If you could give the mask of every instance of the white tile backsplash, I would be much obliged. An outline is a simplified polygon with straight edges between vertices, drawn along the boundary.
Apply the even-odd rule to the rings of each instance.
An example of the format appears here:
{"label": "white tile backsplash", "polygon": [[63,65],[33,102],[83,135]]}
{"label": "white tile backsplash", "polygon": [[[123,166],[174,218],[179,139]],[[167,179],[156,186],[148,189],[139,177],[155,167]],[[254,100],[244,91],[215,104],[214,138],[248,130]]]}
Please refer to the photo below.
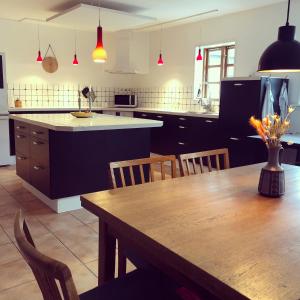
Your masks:
{"label": "white tile backsplash", "polygon": [[[143,88],[126,88],[98,87],[92,86],[97,97],[93,105],[94,108],[109,107],[114,105],[114,94],[122,94],[133,93],[137,95],[139,104],[139,107],[163,109],[166,110],[191,111],[202,111],[203,109],[201,102],[193,99],[193,87],[179,87],[167,88],[163,87]],[[72,85],[61,85],[57,84],[53,85],[40,84],[36,85],[32,84],[21,84],[13,83],[8,85],[9,106],[14,107],[14,100],[20,99],[24,108],[43,108],[47,107],[52,108],[77,108],[78,90],[78,84]],[[219,110],[219,102],[214,100],[213,105],[214,112]],[[87,106],[87,102],[82,96],[83,106]],[[86,85],[80,84],[81,89]]]}

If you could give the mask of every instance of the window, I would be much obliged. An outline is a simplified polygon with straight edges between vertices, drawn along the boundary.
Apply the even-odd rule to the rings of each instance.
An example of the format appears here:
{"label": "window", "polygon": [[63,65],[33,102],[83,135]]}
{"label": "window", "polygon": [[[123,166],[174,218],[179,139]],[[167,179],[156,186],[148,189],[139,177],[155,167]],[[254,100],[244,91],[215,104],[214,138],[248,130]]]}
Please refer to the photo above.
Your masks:
{"label": "window", "polygon": [[[202,98],[219,99],[220,95],[220,82],[222,78],[230,77],[234,77],[235,57],[235,43],[231,43],[225,45],[209,46],[201,48],[203,55],[203,61],[200,62],[196,61],[195,72],[195,92],[196,98]],[[196,50],[197,54],[199,49],[197,46]]]}

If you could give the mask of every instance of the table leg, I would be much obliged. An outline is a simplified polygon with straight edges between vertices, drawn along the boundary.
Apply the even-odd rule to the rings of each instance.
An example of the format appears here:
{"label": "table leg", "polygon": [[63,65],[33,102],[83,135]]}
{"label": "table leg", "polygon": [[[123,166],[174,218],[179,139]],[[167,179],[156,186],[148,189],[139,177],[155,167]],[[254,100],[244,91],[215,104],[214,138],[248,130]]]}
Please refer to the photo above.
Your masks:
{"label": "table leg", "polygon": [[114,279],[115,273],[115,265],[116,243],[116,239],[109,233],[108,229],[108,225],[99,218],[99,246],[98,251],[99,249],[98,272],[98,284],[99,286],[108,281]]}

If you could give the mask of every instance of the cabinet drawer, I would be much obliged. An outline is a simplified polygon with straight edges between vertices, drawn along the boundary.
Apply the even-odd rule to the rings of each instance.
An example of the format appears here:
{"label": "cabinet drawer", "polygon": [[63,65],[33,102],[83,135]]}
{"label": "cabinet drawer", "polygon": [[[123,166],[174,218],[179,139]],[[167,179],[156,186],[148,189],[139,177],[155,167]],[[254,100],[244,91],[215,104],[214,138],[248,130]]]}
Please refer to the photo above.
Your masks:
{"label": "cabinet drawer", "polygon": [[16,121],[14,122],[15,126],[15,130],[19,132],[27,133],[29,130],[29,125],[26,123],[18,121]]}
{"label": "cabinet drawer", "polygon": [[48,139],[48,131],[49,133],[48,129],[41,127],[32,125],[30,128],[30,133],[31,137],[36,138],[42,139],[48,141],[49,137]]}
{"label": "cabinet drawer", "polygon": [[30,149],[31,157],[37,161],[37,162],[42,164],[46,166],[49,166],[49,145],[47,141],[39,139],[33,138],[32,137],[30,145]]}
{"label": "cabinet drawer", "polygon": [[28,156],[20,153],[16,153],[16,171],[17,175],[21,177],[22,179],[26,181],[30,181],[29,169],[30,167],[30,161]]}
{"label": "cabinet drawer", "polygon": [[30,183],[37,189],[48,196],[50,196],[50,174],[49,167],[45,165],[34,159],[31,161],[30,168]]}
{"label": "cabinet drawer", "polygon": [[17,153],[21,153],[25,155],[29,155],[29,138],[27,133],[25,132],[19,131],[15,131],[15,143],[16,151]]}

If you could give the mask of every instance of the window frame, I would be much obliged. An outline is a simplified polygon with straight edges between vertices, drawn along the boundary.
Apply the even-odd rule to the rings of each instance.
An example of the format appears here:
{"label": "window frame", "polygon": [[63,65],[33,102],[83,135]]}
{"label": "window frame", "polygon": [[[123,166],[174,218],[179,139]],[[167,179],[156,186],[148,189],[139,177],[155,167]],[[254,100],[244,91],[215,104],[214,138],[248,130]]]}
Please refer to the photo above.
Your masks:
{"label": "window frame", "polygon": [[[203,98],[207,98],[208,88],[209,84],[218,84],[220,85],[222,79],[227,77],[227,71],[228,67],[235,67],[235,60],[233,64],[229,64],[228,61],[228,52],[231,48],[236,50],[236,46],[235,44],[231,44],[229,45],[224,45],[208,47],[205,47],[204,50],[203,61],[204,59],[202,74]],[[209,53],[214,51],[221,51],[221,60],[219,65],[209,65]],[[220,80],[216,82],[208,82],[208,70],[214,68],[220,68]]]}

